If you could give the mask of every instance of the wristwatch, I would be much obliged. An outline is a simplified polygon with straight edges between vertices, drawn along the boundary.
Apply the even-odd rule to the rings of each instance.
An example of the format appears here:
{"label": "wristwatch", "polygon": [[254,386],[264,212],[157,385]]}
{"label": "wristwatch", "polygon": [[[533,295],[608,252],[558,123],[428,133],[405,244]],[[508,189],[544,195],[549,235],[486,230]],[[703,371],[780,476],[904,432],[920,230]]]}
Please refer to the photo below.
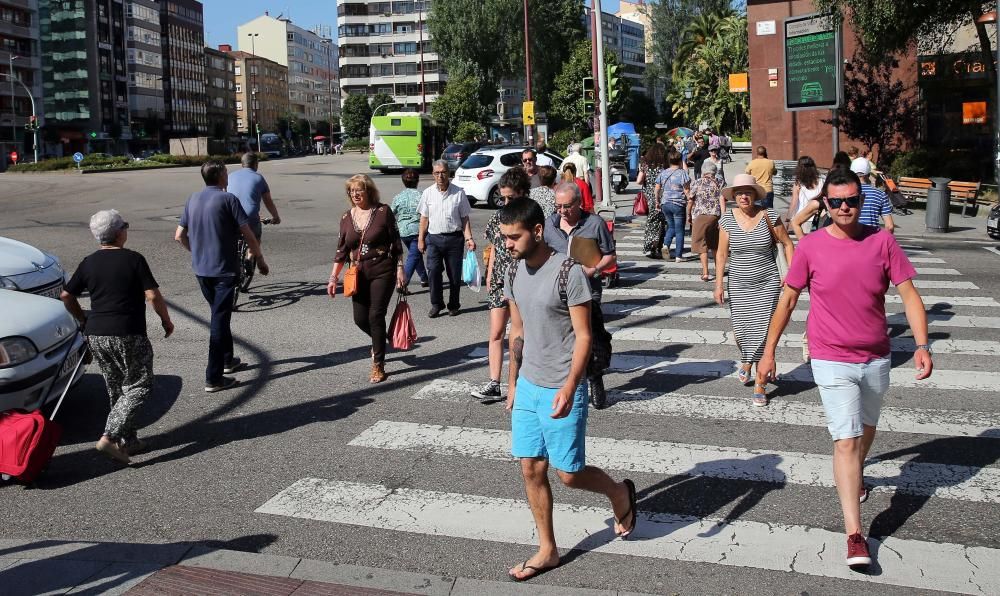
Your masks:
{"label": "wristwatch", "polygon": [[928,352],[928,354],[932,354],[931,348],[929,344],[919,344],[915,346],[915,350],[918,350],[922,349]]}

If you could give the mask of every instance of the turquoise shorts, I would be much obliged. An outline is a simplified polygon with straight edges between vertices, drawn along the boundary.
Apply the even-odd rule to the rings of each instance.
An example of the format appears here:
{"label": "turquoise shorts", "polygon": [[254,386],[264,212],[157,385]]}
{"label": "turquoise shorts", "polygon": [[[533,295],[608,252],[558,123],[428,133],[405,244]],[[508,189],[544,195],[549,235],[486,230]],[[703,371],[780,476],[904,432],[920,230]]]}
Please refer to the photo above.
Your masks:
{"label": "turquoise shorts", "polygon": [[522,376],[517,380],[512,418],[512,456],[519,458],[536,458],[547,459],[550,465],[561,471],[572,473],[582,470],[585,466],[585,441],[588,406],[587,380],[583,380],[576,389],[571,410],[567,416],[557,419],[551,417],[553,402],[558,389],[541,387],[535,385]]}

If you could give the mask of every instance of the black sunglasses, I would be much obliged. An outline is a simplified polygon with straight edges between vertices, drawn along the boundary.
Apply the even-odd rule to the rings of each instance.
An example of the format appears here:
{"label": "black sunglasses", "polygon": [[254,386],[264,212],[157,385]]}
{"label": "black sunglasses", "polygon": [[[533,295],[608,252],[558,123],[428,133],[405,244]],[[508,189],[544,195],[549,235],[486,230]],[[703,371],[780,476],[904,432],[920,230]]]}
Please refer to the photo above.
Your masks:
{"label": "black sunglasses", "polygon": [[831,198],[827,197],[830,207],[835,210],[840,209],[842,204],[846,202],[849,208],[859,208],[861,201],[861,195],[856,195],[844,198]]}

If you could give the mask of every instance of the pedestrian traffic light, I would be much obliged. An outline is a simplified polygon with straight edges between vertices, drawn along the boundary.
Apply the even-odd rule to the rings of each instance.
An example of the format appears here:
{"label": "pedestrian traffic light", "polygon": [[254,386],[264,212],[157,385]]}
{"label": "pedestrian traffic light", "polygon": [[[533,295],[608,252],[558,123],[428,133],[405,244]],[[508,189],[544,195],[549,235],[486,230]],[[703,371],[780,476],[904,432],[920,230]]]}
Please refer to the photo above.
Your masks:
{"label": "pedestrian traffic light", "polygon": [[595,105],[596,95],[593,77],[584,77],[582,81],[583,85],[583,96],[584,110],[587,115],[592,115],[595,111]]}
{"label": "pedestrian traffic light", "polygon": [[621,65],[612,64],[606,65],[607,79],[607,101],[609,105],[614,103],[619,99],[620,93],[618,89],[618,85],[619,81],[618,77]]}
{"label": "pedestrian traffic light", "polygon": [[90,131],[88,134],[89,138],[92,139],[96,139],[98,136],[97,132],[93,131]]}
{"label": "pedestrian traffic light", "polygon": [[261,128],[259,123],[258,122],[255,126],[255,131],[256,133],[260,133],[261,132]]}
{"label": "pedestrian traffic light", "polygon": [[31,115],[29,119],[24,128],[28,131],[34,131],[38,129],[37,116]]}

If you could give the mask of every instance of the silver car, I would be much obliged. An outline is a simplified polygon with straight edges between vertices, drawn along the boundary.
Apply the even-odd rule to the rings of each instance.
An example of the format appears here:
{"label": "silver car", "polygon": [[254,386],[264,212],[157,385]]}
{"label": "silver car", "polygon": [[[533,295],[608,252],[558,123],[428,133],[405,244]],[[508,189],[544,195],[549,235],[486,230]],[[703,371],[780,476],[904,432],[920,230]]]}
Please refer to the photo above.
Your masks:
{"label": "silver car", "polygon": [[37,294],[52,298],[58,298],[63,288],[65,273],[58,259],[54,256],[27,244],[0,236],[0,289],[14,290]]}
{"label": "silver car", "polygon": [[77,363],[84,355],[84,340],[76,321],[67,311],[61,301],[23,292],[0,290],[0,312],[15,315],[0,317],[0,411],[15,408],[33,410],[58,397],[68,383],[74,383],[82,376],[84,367],[80,366],[77,376],[72,375]]}

